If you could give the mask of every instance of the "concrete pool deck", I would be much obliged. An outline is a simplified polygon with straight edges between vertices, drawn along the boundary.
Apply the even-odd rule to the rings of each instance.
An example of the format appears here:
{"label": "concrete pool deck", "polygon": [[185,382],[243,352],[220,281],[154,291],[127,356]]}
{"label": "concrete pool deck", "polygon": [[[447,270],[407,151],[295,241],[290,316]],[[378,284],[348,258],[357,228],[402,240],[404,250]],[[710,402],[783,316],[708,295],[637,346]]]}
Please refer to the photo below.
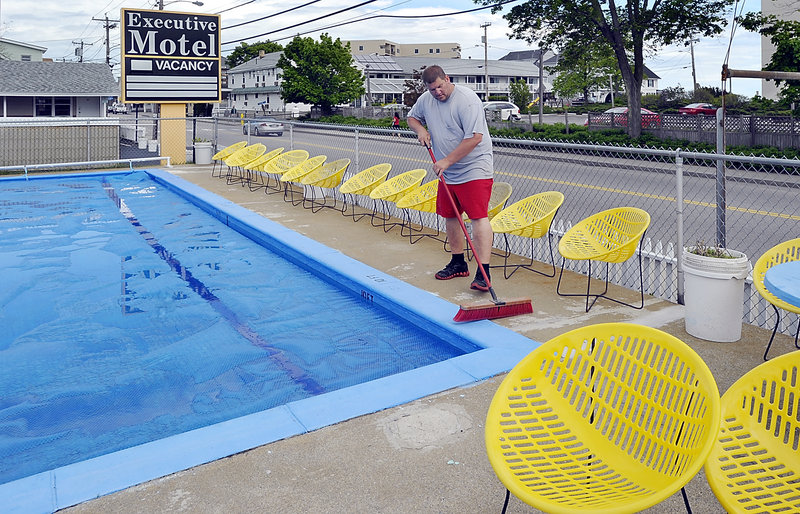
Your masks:
{"label": "concrete pool deck", "polygon": [[[428,512],[500,512],[505,490],[495,476],[484,453],[483,418],[502,375],[470,386],[446,391],[416,401],[269,444],[233,456],[183,471],[69,508],[67,512]],[[468,289],[469,279],[438,281],[432,275],[448,260],[440,242],[426,239],[412,245],[395,230],[388,232],[370,225],[366,218],[357,223],[328,208],[316,213],[284,201],[281,194],[265,195],[211,176],[211,166],[188,166],[173,167],[170,172],[375,268],[457,304],[479,296]],[[559,297],[555,292],[556,280],[521,270],[507,281],[496,271],[495,288],[501,297],[531,296],[535,314],[497,320],[501,325],[539,342],[579,326],[612,321],[634,322],[659,328],[687,342],[708,363],[722,392],[753,366],[759,365],[770,332],[744,324],[742,339],[736,343],[713,343],[690,337],[683,328],[683,307],[649,297],[642,312],[600,300],[587,315],[581,299]],[[701,473],[686,486],[695,513],[724,513]],[[685,510],[679,493],[647,512],[670,513]],[[771,355],[793,351],[791,337],[778,335]],[[513,496],[507,512],[536,512]],[[583,288],[585,278],[570,274],[567,287]],[[613,292],[635,299],[638,293],[617,289]]]}

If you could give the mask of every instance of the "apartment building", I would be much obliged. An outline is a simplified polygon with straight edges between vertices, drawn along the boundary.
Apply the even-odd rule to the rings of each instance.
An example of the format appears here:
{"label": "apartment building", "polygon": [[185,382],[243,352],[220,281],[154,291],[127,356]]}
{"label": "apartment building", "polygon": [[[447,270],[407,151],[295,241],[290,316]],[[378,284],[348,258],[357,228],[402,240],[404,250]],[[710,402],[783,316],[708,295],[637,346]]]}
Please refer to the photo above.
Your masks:
{"label": "apartment building", "polygon": [[409,44],[397,43],[387,40],[347,40],[342,43],[350,43],[350,48],[352,55],[356,56],[361,55],[381,55],[397,57],[431,57],[449,59],[457,59],[461,57],[461,45],[458,43],[413,43]]}

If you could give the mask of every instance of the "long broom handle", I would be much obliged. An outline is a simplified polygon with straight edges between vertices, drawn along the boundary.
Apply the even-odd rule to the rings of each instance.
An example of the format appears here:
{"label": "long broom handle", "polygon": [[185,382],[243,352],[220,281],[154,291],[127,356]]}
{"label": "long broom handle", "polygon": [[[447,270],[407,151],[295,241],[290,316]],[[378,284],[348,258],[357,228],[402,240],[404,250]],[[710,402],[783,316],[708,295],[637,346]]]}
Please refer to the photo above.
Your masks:
{"label": "long broom handle", "polygon": [[[467,229],[453,197],[444,179],[443,173],[438,175],[438,177],[448,198],[454,212],[470,248],[475,258],[481,273],[489,289],[489,291],[495,303],[498,303],[499,301],[492,287],[491,283],[481,262],[478,254],[468,233]],[[425,145],[428,150],[434,164],[437,162],[430,146]]]}

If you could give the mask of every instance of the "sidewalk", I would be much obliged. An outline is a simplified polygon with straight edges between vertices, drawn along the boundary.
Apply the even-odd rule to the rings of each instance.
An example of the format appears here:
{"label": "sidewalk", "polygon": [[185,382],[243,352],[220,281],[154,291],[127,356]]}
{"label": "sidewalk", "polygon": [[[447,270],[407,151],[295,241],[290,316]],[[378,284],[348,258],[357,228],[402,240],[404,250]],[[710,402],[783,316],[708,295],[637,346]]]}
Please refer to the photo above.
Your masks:
{"label": "sidewalk", "polygon": [[[467,513],[500,512],[505,490],[494,474],[484,453],[483,419],[501,376],[465,388],[447,391],[417,401],[281,441],[144,484],[65,510],[70,513],[143,512],[297,512]],[[283,194],[265,195],[211,176],[211,166],[186,166],[172,167],[171,172],[363,262],[458,304],[480,296],[469,288],[469,279],[435,280],[432,274],[449,260],[440,242],[426,239],[412,245],[395,229],[388,233],[371,226],[367,217],[357,223],[328,208],[316,213],[283,201]],[[613,321],[637,323],[659,328],[689,343],[710,367],[721,393],[746,372],[760,363],[770,332],[744,324],[742,339],[735,343],[713,343],[690,337],[683,328],[683,306],[648,297],[643,311],[600,300],[587,315],[581,298],[562,298],[555,293],[556,278],[545,278],[522,269],[506,281],[498,269],[493,275],[495,289],[500,297],[532,297],[534,314],[502,319],[497,322],[536,341],[544,341],[575,327]],[[685,488],[695,513],[724,513],[701,472]],[[647,513],[669,513],[686,511],[679,492]],[[795,348],[788,336],[777,335],[772,352],[775,356]],[[537,512],[512,496],[508,513]],[[573,290],[585,287],[585,277],[569,274],[565,286]],[[636,301],[638,292],[613,287],[612,293]]]}

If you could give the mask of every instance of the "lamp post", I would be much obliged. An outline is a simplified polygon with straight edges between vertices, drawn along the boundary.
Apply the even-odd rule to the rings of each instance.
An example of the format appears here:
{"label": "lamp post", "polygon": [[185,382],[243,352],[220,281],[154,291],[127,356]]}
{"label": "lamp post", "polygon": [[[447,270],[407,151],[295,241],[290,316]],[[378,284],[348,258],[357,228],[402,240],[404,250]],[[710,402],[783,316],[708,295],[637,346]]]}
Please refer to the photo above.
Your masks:
{"label": "lamp post", "polygon": [[484,101],[489,101],[489,84],[488,61],[488,33],[487,29],[492,23],[487,22],[481,25],[484,30],[483,40],[484,46],[484,62],[485,84],[485,97]]}
{"label": "lamp post", "polygon": [[370,68],[369,64],[365,64],[366,75],[367,81],[367,96],[366,101],[367,107],[372,107],[371,89],[370,76],[369,68]]}

